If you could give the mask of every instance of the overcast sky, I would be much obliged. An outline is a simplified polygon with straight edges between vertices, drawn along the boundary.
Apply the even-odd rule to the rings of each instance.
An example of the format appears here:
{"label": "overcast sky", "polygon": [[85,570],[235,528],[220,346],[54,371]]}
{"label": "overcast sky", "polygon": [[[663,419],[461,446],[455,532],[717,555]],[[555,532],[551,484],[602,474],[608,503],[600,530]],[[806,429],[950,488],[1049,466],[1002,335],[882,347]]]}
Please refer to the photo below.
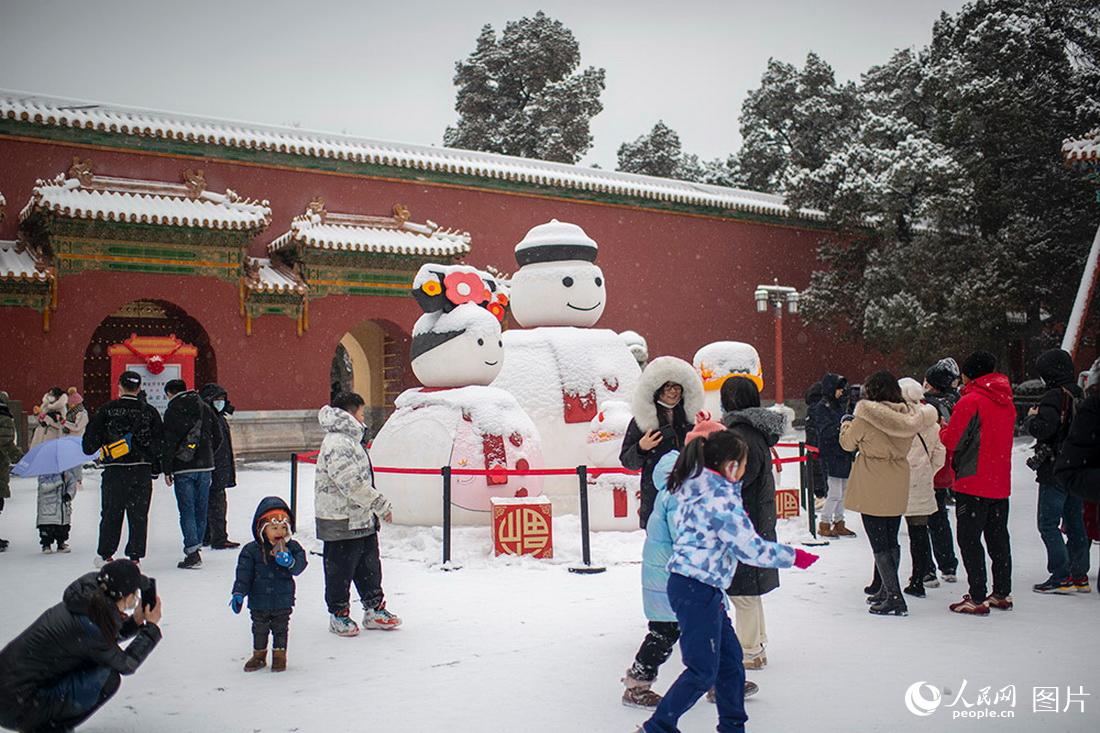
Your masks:
{"label": "overcast sky", "polygon": [[0,0],[0,88],[216,117],[285,125],[421,144],[441,144],[443,129],[454,121],[453,64],[472,50],[481,25],[489,22],[498,31],[510,20],[542,10],[572,29],[581,47],[582,63],[607,69],[604,110],[593,122],[594,147],[583,159],[613,169],[618,145],[647,131],[660,118],[679,132],[686,150],[711,159],[739,148],[738,117],[746,92],[757,85],[769,57],[800,63],[811,49],[831,63],[841,78],[856,79],[868,66],[885,61],[894,48],[925,45],[940,11],[956,12],[962,0],[550,0],[375,1],[117,0]]}

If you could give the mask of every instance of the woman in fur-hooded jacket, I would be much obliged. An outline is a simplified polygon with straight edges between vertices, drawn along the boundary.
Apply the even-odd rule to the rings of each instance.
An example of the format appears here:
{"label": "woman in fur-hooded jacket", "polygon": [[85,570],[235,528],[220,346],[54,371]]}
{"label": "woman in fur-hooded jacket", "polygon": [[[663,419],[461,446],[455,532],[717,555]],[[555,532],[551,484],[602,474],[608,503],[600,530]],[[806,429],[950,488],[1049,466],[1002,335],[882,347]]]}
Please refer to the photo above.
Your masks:
{"label": "woman in fur-hooded jacket", "polygon": [[913,405],[906,403],[897,380],[891,373],[883,371],[871,375],[863,384],[863,399],[857,404],[853,418],[842,423],[839,441],[842,448],[850,452],[857,451],[845,497],[845,508],[861,513],[881,581],[880,591],[872,596],[871,612],[880,615],[908,615],[907,607],[902,597],[898,580],[900,557],[898,534],[901,518],[908,508],[910,484],[909,454],[916,436],[924,429],[935,424],[938,418],[937,410],[929,405]]}
{"label": "woman in fur-hooded jacket", "polygon": [[[657,490],[653,480],[654,469],[660,459],[669,451],[682,449],[685,437],[691,428],[696,414],[703,409],[704,396],[702,380],[691,364],[675,357],[665,356],[651,361],[642,373],[632,399],[633,417],[625,433],[620,454],[620,461],[625,468],[642,471],[641,483],[640,526],[644,529],[652,511]],[[671,432],[671,438],[663,437],[659,431],[663,428]]]}

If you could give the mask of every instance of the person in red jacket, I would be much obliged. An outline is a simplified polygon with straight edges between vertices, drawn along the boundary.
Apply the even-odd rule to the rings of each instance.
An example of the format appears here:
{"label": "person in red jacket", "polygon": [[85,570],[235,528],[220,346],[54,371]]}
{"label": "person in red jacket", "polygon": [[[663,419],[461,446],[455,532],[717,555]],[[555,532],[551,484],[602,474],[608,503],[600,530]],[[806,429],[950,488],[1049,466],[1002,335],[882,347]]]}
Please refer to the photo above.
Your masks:
{"label": "person in red jacket", "polygon": [[[941,430],[941,439],[950,454],[955,475],[954,488],[956,498],[957,539],[969,585],[969,593],[960,601],[949,606],[956,613],[987,615],[991,607],[1009,611],[1012,607],[1011,588],[1011,552],[1008,528],[1009,498],[1011,491],[1011,456],[1016,415],[1011,387],[1007,376],[996,372],[996,358],[987,351],[975,351],[962,365],[964,387],[949,423]],[[993,579],[992,593],[987,596],[986,547],[991,558]],[[986,548],[981,545],[984,536]]]}

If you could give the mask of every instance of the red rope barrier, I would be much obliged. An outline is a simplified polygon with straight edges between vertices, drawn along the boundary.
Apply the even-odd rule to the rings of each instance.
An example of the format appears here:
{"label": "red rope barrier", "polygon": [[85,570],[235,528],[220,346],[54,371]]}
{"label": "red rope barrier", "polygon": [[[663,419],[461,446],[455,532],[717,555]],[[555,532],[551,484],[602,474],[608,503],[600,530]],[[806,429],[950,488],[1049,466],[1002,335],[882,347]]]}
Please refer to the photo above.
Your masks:
{"label": "red rope barrier", "polygon": [[[451,472],[453,476],[577,476],[576,469],[554,468],[521,470],[500,468],[492,469],[465,469],[453,468]],[[440,468],[406,468],[373,466],[375,473],[410,475],[440,475]],[[640,471],[614,467],[603,468],[597,467],[587,467],[588,476],[615,475],[640,475]],[[772,463],[777,466],[787,463],[799,463],[807,461],[806,457],[774,458]],[[319,451],[298,454],[299,462],[316,464]]]}

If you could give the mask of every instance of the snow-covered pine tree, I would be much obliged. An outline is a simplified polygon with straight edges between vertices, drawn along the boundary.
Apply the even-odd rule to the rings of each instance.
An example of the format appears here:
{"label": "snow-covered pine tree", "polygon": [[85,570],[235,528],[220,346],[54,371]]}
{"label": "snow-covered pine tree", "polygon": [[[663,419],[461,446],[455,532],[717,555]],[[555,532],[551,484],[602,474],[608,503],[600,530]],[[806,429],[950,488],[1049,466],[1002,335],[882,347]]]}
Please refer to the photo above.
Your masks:
{"label": "snow-covered pine tree", "polygon": [[603,69],[590,67],[578,72],[580,61],[579,46],[570,29],[540,11],[534,16],[508,22],[499,38],[490,24],[483,27],[473,52],[464,60],[457,62],[454,83],[458,87],[455,108],[459,115],[457,123],[445,130],[444,139],[445,146],[572,163],[591,147],[590,120],[603,109],[599,98],[605,86]]}
{"label": "snow-covered pine tree", "polygon": [[650,132],[640,136],[632,142],[624,143],[618,149],[618,171],[657,176],[687,181],[700,182],[726,186],[739,186],[741,182],[739,163],[735,155],[703,162],[696,154],[684,153],[678,133],[662,120],[658,120]]}
{"label": "snow-covered pine tree", "polygon": [[[920,367],[946,352],[960,353],[980,345],[1005,353],[1009,344],[1019,340],[1029,352],[1016,367],[1029,368],[1035,350],[1053,344],[1058,334],[1041,330],[1043,312],[1053,324],[1065,321],[1095,223],[1089,187],[1062,165],[1059,150],[1062,139],[1100,123],[1100,55],[1098,6],[1078,0],[979,0],[936,22],[932,44],[918,54],[903,50],[865,74],[859,86],[857,124],[849,139],[832,139],[820,166],[787,167],[787,193],[793,205],[822,209],[837,233],[826,237],[820,252],[829,269],[814,275],[803,312],[811,322],[846,326],[848,333],[883,351],[901,353],[910,367]],[[1028,323],[1023,329],[1010,323],[1008,312],[1027,313]]]}
{"label": "snow-covered pine tree", "polygon": [[741,129],[743,144],[739,157],[741,174],[747,187],[756,190],[778,193],[784,192],[791,176],[803,169],[813,170],[820,166],[829,153],[841,145],[852,133],[859,105],[854,84],[837,84],[833,69],[816,54],[810,52],[802,69],[770,58],[759,88],[751,91],[742,106]]}

